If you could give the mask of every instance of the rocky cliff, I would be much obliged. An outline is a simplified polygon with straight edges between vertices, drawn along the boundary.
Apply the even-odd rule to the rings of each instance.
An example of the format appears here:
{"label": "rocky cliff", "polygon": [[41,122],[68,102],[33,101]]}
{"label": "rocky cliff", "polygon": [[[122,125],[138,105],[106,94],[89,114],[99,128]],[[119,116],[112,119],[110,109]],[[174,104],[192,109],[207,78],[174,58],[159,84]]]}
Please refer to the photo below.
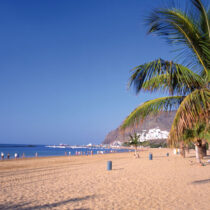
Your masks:
{"label": "rocky cliff", "polygon": [[143,123],[141,123],[137,126],[134,127],[136,128],[131,127],[128,129],[123,133],[119,130],[119,126],[117,129],[110,131],[107,135],[105,139],[102,143],[105,144],[109,144],[115,141],[118,141],[123,142],[128,141],[129,137],[129,134],[133,134],[134,132],[141,133],[147,131],[148,131],[151,129],[158,128],[162,131],[170,131],[171,125],[172,123],[176,112],[174,111],[173,111],[169,113],[165,112],[160,112],[158,115],[154,116],[153,115],[149,116],[145,119]]}

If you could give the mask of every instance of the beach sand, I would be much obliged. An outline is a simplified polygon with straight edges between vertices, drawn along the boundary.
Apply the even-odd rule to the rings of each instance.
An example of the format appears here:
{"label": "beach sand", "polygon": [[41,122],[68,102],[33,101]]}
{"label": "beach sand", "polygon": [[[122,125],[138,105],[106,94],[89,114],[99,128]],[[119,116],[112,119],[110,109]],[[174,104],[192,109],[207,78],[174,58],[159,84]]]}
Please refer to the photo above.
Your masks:
{"label": "beach sand", "polygon": [[[132,153],[121,153],[76,157],[58,157],[36,158],[18,160],[0,161],[0,209],[98,209],[102,210],[117,209],[155,209],[178,210],[186,209],[205,210],[210,210],[210,163],[205,166],[200,166],[196,163],[194,151],[190,152],[185,159],[178,155],[174,155],[171,149],[151,149],[147,151],[140,152],[140,159],[135,159]],[[107,171],[107,160],[111,160],[113,164],[113,171]],[[153,152],[153,160],[148,159],[149,152]],[[166,152],[170,153],[169,157],[166,157]],[[207,159],[210,159],[209,155]]]}

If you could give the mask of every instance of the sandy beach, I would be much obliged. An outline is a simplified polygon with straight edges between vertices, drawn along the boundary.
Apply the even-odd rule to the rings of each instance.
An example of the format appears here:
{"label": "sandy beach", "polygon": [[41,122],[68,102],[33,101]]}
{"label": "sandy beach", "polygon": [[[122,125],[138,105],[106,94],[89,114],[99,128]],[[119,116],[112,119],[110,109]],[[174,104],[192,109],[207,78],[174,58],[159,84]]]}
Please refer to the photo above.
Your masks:
{"label": "sandy beach", "polygon": [[[180,209],[210,210],[210,163],[203,166],[196,164],[194,151],[190,152],[184,160],[178,155],[173,155],[172,150],[168,149],[151,149],[140,153],[140,159],[135,159],[132,153],[120,153],[89,156],[73,157],[57,157],[37,158],[21,160],[0,161],[0,209],[101,209],[159,209],[174,210]],[[106,168],[108,159],[113,161],[113,170],[108,172]],[[153,160],[148,159],[149,152],[153,152]],[[169,157],[165,157],[167,152],[170,153]],[[209,155],[205,161],[210,158]]]}

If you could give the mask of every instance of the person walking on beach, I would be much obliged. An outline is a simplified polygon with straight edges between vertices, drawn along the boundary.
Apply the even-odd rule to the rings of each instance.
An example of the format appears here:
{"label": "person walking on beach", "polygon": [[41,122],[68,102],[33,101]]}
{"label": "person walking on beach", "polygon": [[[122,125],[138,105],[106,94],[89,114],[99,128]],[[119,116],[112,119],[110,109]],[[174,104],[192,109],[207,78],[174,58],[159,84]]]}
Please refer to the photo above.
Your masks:
{"label": "person walking on beach", "polygon": [[5,153],[1,152],[1,157],[2,161],[4,158],[4,154]]}
{"label": "person walking on beach", "polygon": [[7,159],[10,159],[10,154],[8,152],[7,156]]}

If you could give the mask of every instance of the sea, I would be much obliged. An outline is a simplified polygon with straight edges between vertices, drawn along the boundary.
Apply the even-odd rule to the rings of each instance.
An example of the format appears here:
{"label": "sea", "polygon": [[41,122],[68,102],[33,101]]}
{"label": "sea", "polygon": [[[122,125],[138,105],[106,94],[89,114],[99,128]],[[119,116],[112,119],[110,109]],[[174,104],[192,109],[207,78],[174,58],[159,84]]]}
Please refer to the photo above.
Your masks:
{"label": "sea", "polygon": [[101,154],[117,152],[127,152],[130,150],[126,149],[120,149],[116,148],[116,149],[111,148],[97,147],[89,147],[87,148],[82,146],[78,146],[75,148],[71,148],[69,147],[65,148],[53,146],[52,147],[48,147],[48,145],[37,145],[17,144],[0,144],[0,154],[4,152],[4,158],[7,158],[7,154],[9,154],[10,158],[14,158],[16,152],[18,155],[18,157],[22,157],[24,153],[24,157],[34,157],[36,156],[41,157],[54,156],[75,155],[89,155],[92,153],[93,155],[97,154]]}

